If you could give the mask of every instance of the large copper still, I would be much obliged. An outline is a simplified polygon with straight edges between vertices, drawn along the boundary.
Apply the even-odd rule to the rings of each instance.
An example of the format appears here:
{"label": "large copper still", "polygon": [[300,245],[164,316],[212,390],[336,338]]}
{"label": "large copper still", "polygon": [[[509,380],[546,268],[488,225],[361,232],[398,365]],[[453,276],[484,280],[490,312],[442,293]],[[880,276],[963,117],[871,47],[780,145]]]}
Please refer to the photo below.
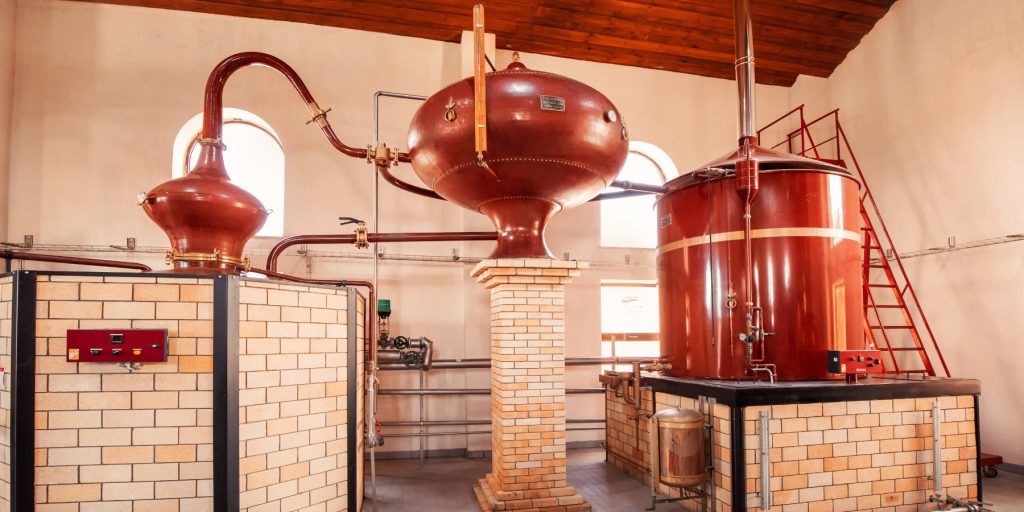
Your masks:
{"label": "large copper still", "polygon": [[583,83],[555,74],[527,69],[521,62],[513,62],[506,69],[486,74],[486,126],[488,145],[486,153],[480,154],[475,148],[474,77],[453,84],[430,97],[415,114],[410,127],[408,141],[412,165],[419,178],[441,196],[458,205],[488,215],[497,229],[500,238],[492,257],[553,257],[544,239],[544,231],[550,218],[560,210],[585,203],[611,184],[625,161],[628,149],[628,134],[620,112],[605,96]]}
{"label": "large copper still", "polygon": [[754,117],[754,60],[749,0],[735,0],[736,74],[739,96],[739,149],[668,183],[666,193],[655,203],[659,225],[657,259],[659,282],[662,356],[671,361],[674,376],[724,379],[811,380],[835,378],[827,370],[827,350],[864,349],[858,183],[846,169],[819,161],[759,148]]}

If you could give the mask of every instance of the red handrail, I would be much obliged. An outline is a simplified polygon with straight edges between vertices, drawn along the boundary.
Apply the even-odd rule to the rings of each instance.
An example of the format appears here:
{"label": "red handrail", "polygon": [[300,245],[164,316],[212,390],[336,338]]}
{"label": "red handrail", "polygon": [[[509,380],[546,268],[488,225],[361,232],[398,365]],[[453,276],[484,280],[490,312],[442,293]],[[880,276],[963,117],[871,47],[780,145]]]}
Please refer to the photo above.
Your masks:
{"label": "red handrail", "polygon": [[[839,109],[834,109],[808,122],[804,119],[804,105],[800,105],[762,128],[758,132],[759,138],[763,131],[796,114],[799,115],[800,128],[789,133],[776,147],[788,143],[792,153],[792,141],[799,135],[801,142],[800,156],[807,156],[808,151],[813,152],[813,159],[822,159],[818,147],[834,140],[836,144],[836,160],[842,160],[844,146],[865,192],[861,197],[862,207],[869,203],[882,233],[905,283],[902,288],[895,291],[903,295],[909,292],[911,301],[931,342],[931,346],[937,356],[946,375],[951,375],[947,364],[940,350],[932,329],[923,311],[915,290],[911,284],[901,258],[896,250],[873,195],[838,117]],[[809,128],[830,117],[833,121],[833,136],[816,144]],[[932,367],[928,355],[921,344],[924,364],[930,371]],[[911,316],[908,320],[911,326],[915,324]],[[909,308],[905,308],[909,315]],[[867,299],[873,302],[873,298]],[[933,369],[930,373],[935,374]]]}

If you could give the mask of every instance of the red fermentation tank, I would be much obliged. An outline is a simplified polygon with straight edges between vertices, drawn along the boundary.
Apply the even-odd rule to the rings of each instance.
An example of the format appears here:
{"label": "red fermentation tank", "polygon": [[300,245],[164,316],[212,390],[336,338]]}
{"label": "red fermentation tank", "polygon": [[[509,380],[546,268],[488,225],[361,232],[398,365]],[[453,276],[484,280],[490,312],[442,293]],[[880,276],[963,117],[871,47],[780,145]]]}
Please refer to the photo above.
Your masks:
{"label": "red fermentation tank", "polygon": [[[661,352],[671,362],[673,376],[724,379],[741,379],[756,376],[748,365],[774,365],[772,376],[758,375],[758,379],[809,380],[835,378],[827,372],[827,350],[864,349],[861,249],[858,183],[845,169],[822,162],[754,147],[752,156],[759,168],[759,192],[751,207],[752,293],[746,289],[744,201],[737,195],[735,166],[745,161],[743,149],[669,182],[669,191],[656,202],[659,230],[657,264],[660,290]],[[747,303],[758,305],[763,336],[749,345],[740,338],[747,333]]]}
{"label": "red fermentation tank", "polygon": [[491,219],[500,234],[492,257],[552,257],[543,237],[548,220],[558,211],[587,202],[613,182],[624,162],[628,149],[628,135],[620,113],[605,96],[583,83],[555,74],[527,69],[522,63],[513,62],[506,70],[486,74],[486,130],[490,148],[481,156],[474,148],[474,78],[457,82],[435,94],[419,108],[410,126],[408,141],[412,166],[419,178],[442,197],[460,206],[483,213]]}

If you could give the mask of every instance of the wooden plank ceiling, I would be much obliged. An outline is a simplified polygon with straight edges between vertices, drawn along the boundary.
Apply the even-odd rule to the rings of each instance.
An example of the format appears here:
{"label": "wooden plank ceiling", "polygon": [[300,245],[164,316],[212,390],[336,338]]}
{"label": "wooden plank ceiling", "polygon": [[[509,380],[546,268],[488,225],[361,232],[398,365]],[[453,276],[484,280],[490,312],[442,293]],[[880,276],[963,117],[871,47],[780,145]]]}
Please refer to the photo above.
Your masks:
{"label": "wooden plank ceiling", "polygon": [[[578,59],[657,69],[721,78],[734,77],[732,0],[483,0],[486,7],[486,30],[495,34],[498,48]],[[896,0],[752,0],[758,83],[791,86],[799,74],[827,77]],[[472,5],[480,0],[81,0],[95,2],[181,10],[305,23],[387,33],[449,42],[459,42],[462,31],[471,29]]]}

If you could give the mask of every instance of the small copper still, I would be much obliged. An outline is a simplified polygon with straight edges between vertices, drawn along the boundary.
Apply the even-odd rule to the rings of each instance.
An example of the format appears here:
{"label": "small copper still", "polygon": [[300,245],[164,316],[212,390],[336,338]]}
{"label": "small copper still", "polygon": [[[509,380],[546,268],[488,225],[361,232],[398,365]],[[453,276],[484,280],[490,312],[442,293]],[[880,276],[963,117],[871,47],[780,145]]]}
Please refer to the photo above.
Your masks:
{"label": "small copper still", "polygon": [[333,147],[345,155],[365,159],[369,150],[350,147],[341,142],[326,119],[327,111],[320,109],[308,89],[293,69],[278,58],[263,53],[247,52],[230,56],[216,66],[209,77],[205,91],[203,129],[199,141],[201,148],[197,164],[187,175],[162,184],[147,193],[140,194],[139,202],[151,219],[166,232],[172,247],[167,256],[168,262],[173,264],[172,272],[204,274],[240,273],[249,269],[249,261],[243,257],[244,247],[263,225],[269,213],[256,197],[231,182],[224,164],[225,146],[222,139],[222,99],[225,83],[234,72],[246,66],[261,65],[277,70],[289,80],[309,109],[312,118],[309,122],[317,124]]}

